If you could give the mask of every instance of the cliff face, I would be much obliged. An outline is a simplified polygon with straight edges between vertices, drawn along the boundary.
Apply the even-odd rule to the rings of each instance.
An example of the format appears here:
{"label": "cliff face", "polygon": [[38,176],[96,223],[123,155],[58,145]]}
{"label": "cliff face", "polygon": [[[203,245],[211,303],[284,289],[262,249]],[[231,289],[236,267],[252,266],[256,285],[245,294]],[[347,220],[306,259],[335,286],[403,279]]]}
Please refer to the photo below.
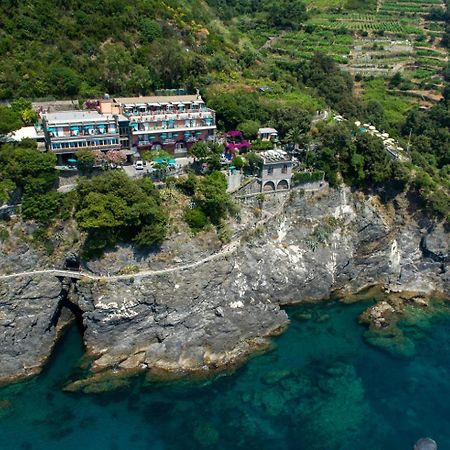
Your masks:
{"label": "cliff face", "polygon": [[[327,298],[335,291],[354,293],[374,284],[380,284],[393,291],[449,292],[450,282],[448,267],[448,237],[443,228],[436,227],[424,220],[414,219],[405,200],[400,199],[388,207],[382,205],[374,198],[365,199],[346,190],[302,196],[298,192],[276,200],[285,207],[262,227],[251,227],[245,231],[235,252],[189,269],[142,277],[138,275],[122,281],[81,281],[76,284],[71,299],[80,309],[85,327],[84,339],[88,350],[95,358],[94,369],[132,369],[147,368],[174,371],[204,371],[232,364],[265,342],[266,336],[278,331],[289,322],[280,305]],[[38,337],[43,343],[54,338],[41,328],[36,330],[37,338],[23,337],[23,346],[17,349],[6,324],[2,323],[1,342],[4,358],[15,360],[6,365],[3,374],[15,374],[31,355],[27,349]],[[1,284],[0,307],[2,312],[8,302],[15,302],[11,314],[17,317],[29,315],[30,301],[20,301],[16,286],[27,280],[14,280]],[[48,299],[49,292],[58,292],[56,284],[51,290],[43,281],[34,280],[41,297],[35,315],[50,314],[57,304],[56,297],[53,303]],[[243,217],[252,217],[252,204],[243,208]],[[277,211],[271,200],[262,205],[266,211]],[[109,269],[100,262],[95,267],[103,273]],[[39,365],[39,356],[34,355],[34,364]],[[178,255],[185,261],[189,255]],[[145,261],[129,263],[145,265]]]}
{"label": "cliff face", "polygon": [[31,375],[38,373],[49,356],[62,327],[72,319],[70,312],[60,308],[61,297],[63,289],[59,280],[54,277],[44,276],[28,277],[0,282],[0,382]]}

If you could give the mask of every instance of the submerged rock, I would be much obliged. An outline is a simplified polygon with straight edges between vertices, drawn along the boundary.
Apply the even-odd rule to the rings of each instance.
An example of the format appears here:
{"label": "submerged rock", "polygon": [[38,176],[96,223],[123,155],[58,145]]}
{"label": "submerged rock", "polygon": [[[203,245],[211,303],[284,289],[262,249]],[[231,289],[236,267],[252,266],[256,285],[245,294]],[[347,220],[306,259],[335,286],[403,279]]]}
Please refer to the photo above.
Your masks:
{"label": "submerged rock", "polygon": [[437,450],[437,445],[435,441],[429,438],[425,438],[418,440],[414,447],[414,450]]}
{"label": "submerged rock", "polygon": [[449,314],[450,310],[444,297],[432,300],[423,296],[405,292],[398,294],[385,294],[385,298],[381,300],[361,314],[359,321],[370,327],[364,336],[368,343],[390,353],[395,356],[412,357],[416,353],[415,341],[425,336],[432,325],[432,319],[442,314]]}

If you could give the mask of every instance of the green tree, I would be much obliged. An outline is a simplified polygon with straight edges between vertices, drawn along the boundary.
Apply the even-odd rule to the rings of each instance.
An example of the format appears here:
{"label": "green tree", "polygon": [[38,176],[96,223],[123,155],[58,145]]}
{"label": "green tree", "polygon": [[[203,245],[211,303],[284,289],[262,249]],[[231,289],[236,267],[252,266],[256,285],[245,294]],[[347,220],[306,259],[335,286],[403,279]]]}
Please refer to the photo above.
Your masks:
{"label": "green tree", "polygon": [[46,225],[53,221],[58,216],[62,202],[61,194],[53,190],[52,192],[35,194],[28,194],[24,196],[22,203],[22,214],[25,219],[32,219]]}
{"label": "green tree", "polygon": [[357,137],[356,142],[356,152],[364,156],[364,169],[367,178],[376,183],[379,183],[390,179],[392,174],[392,161],[385,150],[382,141],[379,139],[366,134],[364,134]]}
{"label": "green tree", "polygon": [[259,171],[261,167],[262,161],[261,157],[254,153],[247,153],[246,158],[248,163],[248,167],[252,174],[257,174]]}
{"label": "green tree", "polygon": [[55,168],[56,160],[56,156],[51,153],[43,153],[34,148],[6,145],[0,147],[0,178],[10,180],[22,190],[29,192],[47,192],[53,188],[58,178],[58,174]]}
{"label": "green tree", "polygon": [[80,228],[87,233],[85,248],[86,254],[93,254],[100,253],[108,247],[113,246],[118,242],[132,242],[141,247],[148,247],[161,243],[165,236],[167,229],[167,218],[162,208],[158,192],[149,178],[141,180],[133,180],[127,177],[123,172],[111,171],[90,180],[81,180],[77,188],[78,197],[75,216]]}
{"label": "green tree", "polygon": [[31,101],[29,101],[23,98],[15,99],[11,104],[11,109],[17,113],[20,117],[24,125],[32,125],[37,122],[38,116],[37,118],[37,113],[33,110]]}
{"label": "green tree", "polygon": [[140,26],[141,36],[144,42],[151,42],[161,37],[162,35],[162,28],[160,24],[156,21],[152,19],[148,18],[143,18],[140,22]]}
{"label": "green tree", "polygon": [[55,93],[60,96],[67,97],[74,97],[79,93],[81,81],[76,71],[68,67],[55,67],[51,69],[49,81],[52,85]]}
{"label": "green tree", "polygon": [[296,0],[278,0],[271,2],[269,9],[269,18],[275,27],[284,29],[288,28],[299,29],[304,21],[307,19],[306,6],[302,1]]}
{"label": "green tree", "polygon": [[0,106],[0,135],[5,135],[22,127],[22,121],[19,113],[15,111],[11,108],[6,106]]}
{"label": "green tree", "polygon": [[231,164],[240,170],[244,168],[246,164],[246,162],[241,156],[237,156],[236,158],[235,156],[231,162]]}
{"label": "green tree", "polygon": [[195,159],[202,160],[206,158],[210,155],[210,150],[206,142],[202,141],[193,144],[189,151],[189,154]]}
{"label": "green tree", "polygon": [[194,197],[195,202],[209,218],[214,225],[218,225],[222,219],[226,216],[227,212],[231,210],[233,205],[231,197],[226,191],[227,189],[227,181],[225,175],[218,171],[214,171],[209,175],[204,177],[199,184],[198,189]]}
{"label": "green tree", "polygon": [[300,145],[306,145],[309,141],[310,140],[308,134],[301,132],[301,130],[297,128],[293,128],[289,130],[284,139],[285,144]]}
{"label": "green tree", "polygon": [[247,139],[256,139],[258,132],[259,129],[261,125],[259,121],[253,120],[247,120],[245,121],[240,123],[237,127],[238,131],[239,129]]}
{"label": "green tree", "polygon": [[309,131],[311,124],[311,114],[305,109],[299,106],[290,106],[288,107],[280,108],[276,110],[272,119],[272,124],[278,131],[281,138],[285,138],[291,130],[296,129],[299,134],[303,134]]}
{"label": "green tree", "polygon": [[93,172],[94,166],[96,161],[96,157],[94,152],[88,149],[82,149],[78,151],[77,150],[76,155],[77,162],[76,164],[78,169],[82,174],[87,175]]}
{"label": "green tree", "polygon": [[0,181],[0,204],[8,202],[12,194],[16,188],[16,186],[14,182],[9,179],[5,179]]}

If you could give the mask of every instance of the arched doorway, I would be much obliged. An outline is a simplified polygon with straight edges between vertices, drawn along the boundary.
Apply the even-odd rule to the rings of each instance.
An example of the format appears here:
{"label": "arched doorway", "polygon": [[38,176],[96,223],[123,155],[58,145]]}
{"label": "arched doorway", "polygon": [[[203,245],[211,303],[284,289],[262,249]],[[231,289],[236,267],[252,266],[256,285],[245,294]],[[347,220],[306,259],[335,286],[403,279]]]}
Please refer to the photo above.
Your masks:
{"label": "arched doorway", "polygon": [[174,150],[174,154],[177,155],[183,155],[187,153],[187,146],[185,142],[186,141],[178,141],[175,145]]}
{"label": "arched doorway", "polygon": [[263,189],[264,192],[274,192],[275,190],[275,185],[273,181],[269,181],[265,183]]}
{"label": "arched doorway", "polygon": [[282,180],[278,182],[277,190],[288,190],[289,188],[289,184],[287,180]]}

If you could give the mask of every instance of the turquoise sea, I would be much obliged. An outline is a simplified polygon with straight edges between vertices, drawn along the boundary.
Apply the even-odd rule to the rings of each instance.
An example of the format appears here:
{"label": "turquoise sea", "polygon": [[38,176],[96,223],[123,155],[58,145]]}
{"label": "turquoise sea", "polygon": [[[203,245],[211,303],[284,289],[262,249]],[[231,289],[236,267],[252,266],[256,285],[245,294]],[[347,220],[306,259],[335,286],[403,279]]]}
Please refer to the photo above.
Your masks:
{"label": "turquoise sea", "polygon": [[113,392],[98,394],[66,393],[61,388],[78,374],[83,351],[79,330],[73,326],[60,342],[52,359],[42,374],[29,381],[0,388],[0,450],[87,450],[202,449],[206,448],[231,449],[411,450],[415,441],[421,437],[430,436],[437,440],[440,450],[450,449],[450,317],[441,316],[424,323],[404,325],[405,336],[410,340],[408,356],[387,352],[368,344],[364,338],[365,328],[357,323],[357,317],[368,305],[363,303],[348,305],[330,303],[321,305],[297,307],[288,310],[292,323],[284,335],[273,339],[273,349],[256,356],[233,374],[223,375],[209,381],[158,383],[150,383],[143,377],[134,378],[128,386]]}

